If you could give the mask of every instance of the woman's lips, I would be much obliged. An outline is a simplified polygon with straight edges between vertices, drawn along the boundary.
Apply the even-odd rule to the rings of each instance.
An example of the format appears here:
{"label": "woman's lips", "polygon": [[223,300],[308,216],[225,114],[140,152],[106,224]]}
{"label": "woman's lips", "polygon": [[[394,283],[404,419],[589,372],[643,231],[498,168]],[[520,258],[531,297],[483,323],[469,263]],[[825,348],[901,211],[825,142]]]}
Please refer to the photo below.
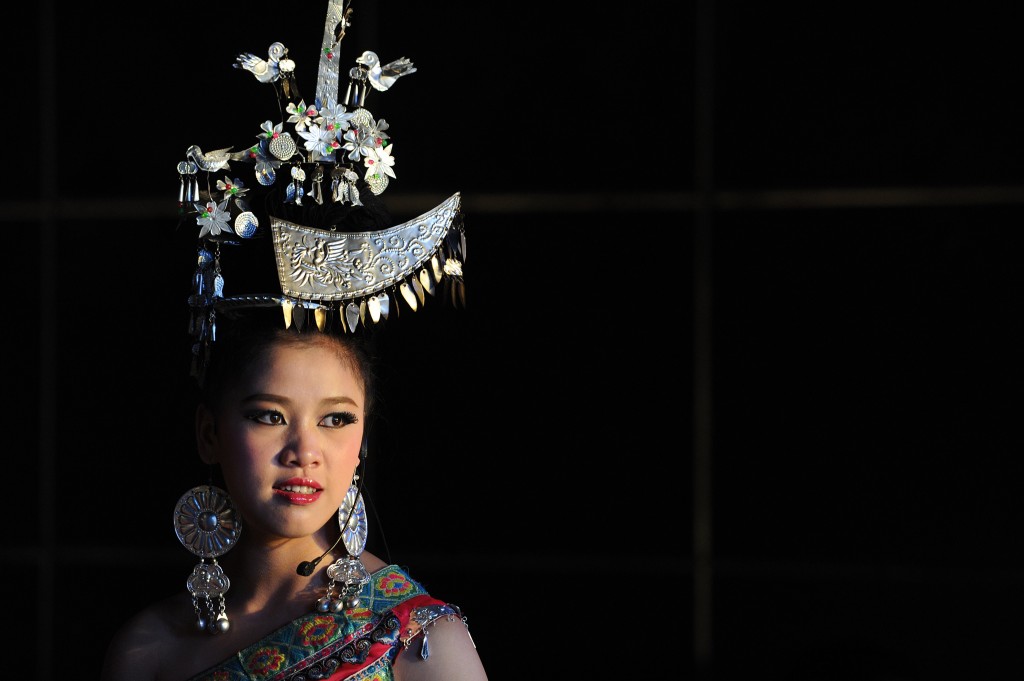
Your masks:
{"label": "woman's lips", "polygon": [[316,481],[309,479],[292,478],[274,487],[274,494],[278,496],[286,498],[290,503],[300,505],[310,504],[316,501],[322,493],[322,488]]}

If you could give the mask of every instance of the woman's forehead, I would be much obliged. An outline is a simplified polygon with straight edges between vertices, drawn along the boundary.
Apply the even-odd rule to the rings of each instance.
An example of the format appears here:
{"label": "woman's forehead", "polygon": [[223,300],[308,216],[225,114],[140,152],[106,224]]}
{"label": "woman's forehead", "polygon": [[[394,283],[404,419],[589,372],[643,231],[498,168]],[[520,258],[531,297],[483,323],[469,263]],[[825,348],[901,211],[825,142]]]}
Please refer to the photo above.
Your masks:
{"label": "woman's forehead", "polygon": [[339,399],[350,400],[362,408],[365,401],[365,387],[358,365],[336,345],[315,343],[311,344],[276,344],[265,349],[256,361],[251,363],[238,378],[231,392],[235,397],[260,394],[270,394],[292,399],[335,400]]}
{"label": "woman's forehead", "polygon": [[351,350],[338,342],[324,339],[319,340],[276,342],[265,346],[258,355],[258,360],[247,367],[246,373],[250,375],[266,374],[273,371],[288,374],[330,373],[361,378],[360,368]]}

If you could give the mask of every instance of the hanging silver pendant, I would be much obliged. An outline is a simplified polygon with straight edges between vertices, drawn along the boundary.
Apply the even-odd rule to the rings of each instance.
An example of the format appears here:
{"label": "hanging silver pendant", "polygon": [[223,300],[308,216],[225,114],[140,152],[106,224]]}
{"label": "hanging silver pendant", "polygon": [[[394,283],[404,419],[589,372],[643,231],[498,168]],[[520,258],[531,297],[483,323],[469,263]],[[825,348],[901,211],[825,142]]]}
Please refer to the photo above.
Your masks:
{"label": "hanging silver pendant", "polygon": [[284,319],[284,323],[285,329],[291,328],[293,317],[294,303],[286,300],[281,302],[281,306]]}
{"label": "hanging silver pendant", "polygon": [[419,280],[425,291],[431,295],[435,295],[434,286],[429,273],[426,269],[421,269],[419,273]]}
{"label": "hanging silver pendant", "polygon": [[413,311],[417,311],[417,303],[416,296],[410,286],[407,282],[402,282],[399,287],[399,290],[402,296],[409,306]]}
{"label": "hanging silver pendant", "polygon": [[360,314],[359,307],[354,302],[350,302],[345,309],[345,317],[349,331],[355,332],[358,326],[360,319]]}
{"label": "hanging silver pendant", "polygon": [[313,200],[319,205],[323,205],[323,191],[322,187],[323,177],[323,169],[321,165],[317,164],[311,187],[310,194]]}

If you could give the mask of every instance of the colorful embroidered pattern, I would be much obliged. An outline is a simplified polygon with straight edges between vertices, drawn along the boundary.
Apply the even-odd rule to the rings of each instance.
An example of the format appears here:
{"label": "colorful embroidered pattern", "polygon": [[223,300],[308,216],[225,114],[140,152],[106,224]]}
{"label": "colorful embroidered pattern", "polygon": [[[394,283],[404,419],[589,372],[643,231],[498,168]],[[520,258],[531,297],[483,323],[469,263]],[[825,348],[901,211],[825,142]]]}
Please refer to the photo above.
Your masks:
{"label": "colorful embroidered pattern", "polygon": [[254,676],[267,676],[280,670],[285,660],[285,655],[273,647],[260,647],[245,660],[245,666]]}
{"label": "colorful embroidered pattern", "polygon": [[333,618],[325,615],[315,617],[310,621],[306,622],[299,627],[299,633],[301,637],[301,644],[305,647],[310,647],[324,645],[332,639],[338,628],[337,624]]}
{"label": "colorful embroidered pattern", "polygon": [[359,628],[372,619],[374,614],[370,608],[360,606],[356,608],[346,610],[345,614],[355,627]]}
{"label": "colorful embroidered pattern", "polygon": [[379,570],[360,592],[360,606],[341,613],[311,613],[302,616],[220,664],[194,677],[191,681],[286,681],[291,678],[350,679],[354,681],[389,681],[393,678],[391,667],[402,646],[399,635],[408,624],[411,612],[418,607],[441,603],[433,598],[401,568],[392,565]]}
{"label": "colorful embroidered pattern", "polygon": [[409,594],[419,587],[402,572],[396,570],[389,571],[378,580],[378,587],[388,598],[393,598]]}

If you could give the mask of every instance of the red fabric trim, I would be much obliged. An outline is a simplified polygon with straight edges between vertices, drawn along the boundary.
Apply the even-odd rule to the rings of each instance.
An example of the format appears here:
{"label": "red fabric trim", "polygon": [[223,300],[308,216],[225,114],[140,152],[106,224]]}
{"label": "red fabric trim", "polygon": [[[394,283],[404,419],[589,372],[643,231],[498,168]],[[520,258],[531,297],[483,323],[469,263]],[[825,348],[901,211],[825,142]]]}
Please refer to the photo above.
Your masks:
{"label": "red fabric trim", "polygon": [[404,645],[422,633],[418,623],[410,622],[412,610],[417,607],[429,605],[444,605],[445,602],[424,594],[409,598],[390,610],[400,621],[399,640],[393,644],[378,642],[372,645],[363,664],[357,667],[353,665],[342,665],[326,681],[341,681],[379,663],[381,659],[387,656],[391,650],[395,650],[395,654],[390,657],[390,663],[394,662]]}

